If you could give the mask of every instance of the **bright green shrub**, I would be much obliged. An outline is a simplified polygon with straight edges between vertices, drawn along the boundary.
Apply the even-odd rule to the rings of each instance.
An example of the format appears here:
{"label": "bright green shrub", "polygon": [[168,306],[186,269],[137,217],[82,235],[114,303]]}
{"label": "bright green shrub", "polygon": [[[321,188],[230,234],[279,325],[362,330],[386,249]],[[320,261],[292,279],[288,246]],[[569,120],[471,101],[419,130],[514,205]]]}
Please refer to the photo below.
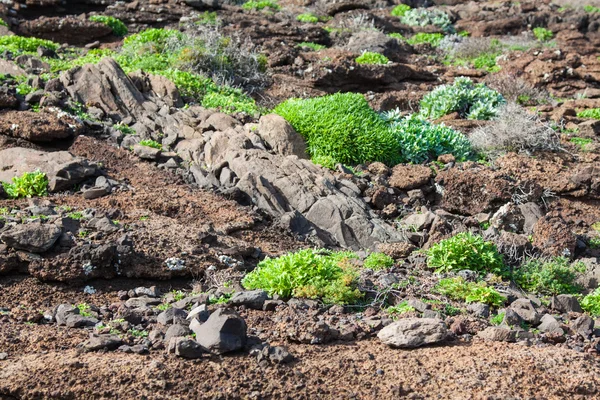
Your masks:
{"label": "bright green shrub", "polygon": [[460,77],[455,79],[454,85],[443,85],[438,87],[423,97],[420,104],[421,109],[419,115],[425,118],[432,119],[436,119],[453,112],[458,112],[462,118],[485,120],[497,116],[499,106],[506,103],[504,97],[496,91],[489,88],[482,83],[478,84],[474,84],[469,78],[464,77]]}
{"label": "bright green shrub", "polygon": [[553,38],[553,32],[545,28],[541,27],[537,27],[533,29],[533,33],[537,40],[541,41],[542,42],[548,41]]}
{"label": "bright green shrub", "polygon": [[582,309],[587,312],[591,315],[595,317],[600,316],[600,288],[597,289],[583,298],[580,303]]}
{"label": "bright green shrub", "polygon": [[600,7],[596,7],[591,5],[586,5],[582,8],[588,13],[600,13]]}
{"label": "bright green shrub", "polygon": [[443,11],[436,9],[415,8],[415,9],[406,10],[404,14],[401,18],[401,23],[412,26],[423,26],[433,25],[447,32],[454,32],[454,28],[448,15]]}
{"label": "bright green shrub", "polygon": [[305,49],[309,49],[313,51],[318,51],[322,50],[326,48],[326,46],[319,44],[311,42],[303,42],[299,44],[298,43],[298,47]]}
{"label": "bright green shrub", "polygon": [[593,140],[589,138],[573,137],[569,139],[569,141],[574,144],[578,146],[579,146],[580,150],[584,152],[588,150],[588,146],[593,143]]}
{"label": "bright green shrub", "polygon": [[585,272],[585,265],[582,263],[571,264],[568,258],[564,257],[556,257],[550,260],[534,259],[526,262],[513,272],[514,280],[523,289],[528,292],[537,293],[547,295],[570,294],[575,294],[581,292],[581,287],[575,283],[578,273]]}
{"label": "bright green shrub", "polygon": [[30,85],[24,82],[21,83],[16,86],[16,93],[21,95],[25,96],[30,93],[34,91],[34,88]]}
{"label": "bright green shrub", "polygon": [[281,7],[274,1],[268,0],[262,0],[260,1],[248,1],[242,5],[242,8],[248,10],[262,10],[266,8],[268,8],[274,11],[278,11]]}
{"label": "bright green shrub", "polygon": [[435,287],[434,291],[446,296],[451,299],[471,303],[476,302],[491,305],[489,306],[499,307],[503,306],[506,301],[506,298],[496,291],[493,287],[489,287],[485,282],[467,282],[461,277],[441,279]]}
{"label": "bright green shrub", "polygon": [[470,270],[482,273],[492,273],[502,276],[507,276],[509,271],[507,270],[502,257],[494,243],[484,240],[481,236],[472,234],[471,232],[462,232],[450,238],[441,241],[430,248],[427,253],[428,258],[427,263],[430,268],[434,268],[437,273],[447,273],[453,271]]}
{"label": "bright green shrub", "polygon": [[304,13],[299,15],[296,18],[297,21],[305,23],[318,23],[320,18],[311,13]]}
{"label": "bright green shrub", "polygon": [[108,26],[112,29],[114,35],[119,36],[124,36],[128,34],[128,30],[125,24],[120,20],[111,16],[107,16],[96,15],[88,17],[90,21],[102,23]]}
{"label": "bright green shrub", "polygon": [[399,41],[406,41],[406,39],[402,34],[398,33],[389,33],[387,36],[391,38],[397,39]]}
{"label": "bright green shrub", "polygon": [[503,321],[505,316],[505,312],[501,312],[503,313],[499,313],[491,318],[490,319],[490,323],[493,325],[500,325]]}
{"label": "bright green shrub", "polygon": [[271,295],[276,294],[284,298],[296,297],[321,298],[325,303],[334,304],[349,304],[356,303],[362,296],[356,285],[358,274],[348,261],[357,257],[353,252],[334,252],[308,249],[284,255],[275,259],[267,258],[259,263],[255,270],[246,275],[242,281],[242,285],[247,289],[263,289]]}
{"label": "bright green shrub", "polygon": [[367,256],[368,257],[364,260],[363,267],[374,270],[380,270],[389,268],[394,265],[394,259],[386,254],[377,252],[373,252]]}
{"label": "bright green shrub", "polygon": [[423,119],[416,114],[413,114],[407,117],[403,118],[390,119],[392,129],[395,133],[401,149],[402,161],[412,163],[422,163],[431,160],[436,160],[439,155],[452,153],[458,161],[463,161],[470,157],[472,151],[470,142],[467,137],[460,132],[453,129],[442,124],[437,125]]}
{"label": "bright green shrub", "polygon": [[402,160],[398,140],[384,120],[372,109],[361,94],[349,93],[339,93],[322,97],[309,99],[290,99],[275,107],[274,112],[285,118],[307,141],[309,153],[313,159],[324,156],[329,157],[337,163],[352,165],[373,161],[380,161],[393,166]]}
{"label": "bright green shrub", "polygon": [[587,118],[600,120],[600,108],[591,108],[593,109],[589,109],[583,110],[577,113],[577,117],[582,118]]}
{"label": "bright green shrub", "polygon": [[356,63],[361,64],[387,64],[389,63],[389,59],[385,56],[383,54],[372,52],[363,52],[361,56],[360,56],[355,59]]}
{"label": "bright green shrub", "polygon": [[153,140],[141,140],[139,144],[143,146],[145,146],[157,149],[162,150],[162,144],[159,143]]}
{"label": "bright green shrub", "polygon": [[16,198],[40,196],[46,196],[48,193],[48,179],[45,173],[39,171],[27,172],[19,177],[13,177],[11,183],[2,182],[2,185],[7,195],[11,198],[17,199]]}
{"label": "bright green shrub", "polygon": [[400,4],[393,8],[391,12],[391,15],[397,17],[403,17],[410,9],[411,11],[411,7],[405,4]]}
{"label": "bright green shrub", "polygon": [[417,311],[411,306],[409,306],[407,301],[404,301],[394,306],[390,306],[384,310],[393,318],[406,313]]}
{"label": "bright green shrub", "polygon": [[47,48],[51,50],[56,50],[59,46],[58,44],[48,40],[30,37],[24,37],[16,35],[0,36],[0,52],[9,51],[15,53],[22,53],[24,52],[35,53],[40,46]]}
{"label": "bright green shrub", "polygon": [[433,47],[437,47],[445,36],[439,33],[425,33],[421,32],[414,35],[409,39],[407,41],[408,44],[414,45],[426,43],[430,44]]}
{"label": "bright green shrub", "polygon": [[213,12],[205,11],[198,16],[195,22],[195,24],[200,25],[218,25],[219,23],[218,17],[216,12]]}

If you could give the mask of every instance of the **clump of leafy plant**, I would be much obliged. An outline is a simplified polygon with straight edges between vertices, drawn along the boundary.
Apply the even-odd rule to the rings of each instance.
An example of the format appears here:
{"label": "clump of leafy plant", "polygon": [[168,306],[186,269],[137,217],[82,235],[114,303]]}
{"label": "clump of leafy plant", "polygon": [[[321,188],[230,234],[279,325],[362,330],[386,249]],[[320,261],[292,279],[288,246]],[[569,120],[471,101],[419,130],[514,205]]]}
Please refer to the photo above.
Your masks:
{"label": "clump of leafy plant", "polygon": [[136,133],[136,131],[132,128],[131,127],[120,122],[113,126],[115,129],[121,132],[126,135],[131,135]]}
{"label": "clump of leafy plant", "polygon": [[412,26],[425,26],[432,25],[450,33],[454,32],[454,28],[448,15],[443,11],[436,9],[415,8],[417,9],[412,9],[406,10],[401,18],[401,23]]}
{"label": "clump of leafy plant", "polygon": [[326,48],[326,46],[319,44],[311,42],[303,42],[299,44],[298,43],[298,47],[304,49],[308,49],[312,51],[318,51],[322,50]]}
{"label": "clump of leafy plant", "polygon": [[403,17],[412,8],[408,5],[404,4],[399,4],[392,9],[391,14],[392,16],[399,17]]}
{"label": "clump of leafy plant", "polygon": [[16,90],[17,94],[19,94],[23,96],[25,96],[34,91],[34,89],[32,86],[25,82],[23,82],[17,85]]}
{"label": "clump of leafy plant", "polygon": [[387,36],[391,38],[393,38],[399,41],[406,41],[406,38],[400,33],[395,32],[393,33],[389,33]]}
{"label": "clump of leafy plant", "polygon": [[593,108],[589,109],[583,110],[577,113],[577,117],[582,118],[587,118],[600,120],[600,108]]}
{"label": "clump of leafy plant", "polygon": [[275,1],[267,0],[261,0],[259,1],[249,1],[245,2],[242,6],[243,9],[250,10],[262,10],[266,8],[271,9],[269,10],[277,11],[281,9],[281,8]]}
{"label": "clump of leafy plant", "polygon": [[579,293],[582,289],[575,281],[579,273],[585,272],[585,265],[580,262],[572,264],[568,258],[564,257],[557,257],[550,259],[530,259],[514,270],[513,274],[515,282],[523,289],[528,292],[537,293],[546,295],[573,294]]}
{"label": "clump of leafy plant", "polygon": [[435,124],[423,119],[416,114],[413,114],[404,118],[400,117],[400,112],[398,110],[384,113],[384,117],[390,124],[391,128],[395,134],[400,148],[402,162],[418,163],[422,163],[429,160],[435,160],[439,156],[443,154],[453,154],[457,160],[463,161],[470,157],[471,153],[471,145],[467,137],[455,130],[442,124]]}
{"label": "clump of leafy plant", "polygon": [[444,36],[443,34],[437,33],[429,33],[419,32],[414,35],[409,39],[407,41],[410,45],[414,45],[426,43],[430,44],[433,47],[438,47]]}
{"label": "clump of leafy plant", "polygon": [[309,99],[290,99],[275,107],[274,112],[285,118],[307,141],[309,152],[312,158],[328,157],[336,163],[354,165],[369,161],[379,161],[393,165],[401,161],[399,144],[395,136],[386,123],[370,106],[361,94],[349,93],[338,93],[332,95]]}
{"label": "clump of leafy plant", "polygon": [[385,310],[389,315],[393,317],[393,318],[403,314],[416,311],[412,306],[408,305],[408,301],[403,301],[395,306],[391,306],[385,309]]}
{"label": "clump of leafy plant", "polygon": [[490,318],[490,323],[493,325],[497,325],[495,326],[502,324],[503,321],[505,316],[505,312],[501,312]]}
{"label": "clump of leafy plant", "polygon": [[12,183],[1,182],[6,193],[9,197],[14,199],[23,197],[46,196],[48,193],[48,179],[45,173],[39,171],[27,172],[19,177],[12,177]]}
{"label": "clump of leafy plant", "polygon": [[197,16],[195,23],[197,25],[211,25],[215,26],[219,24],[219,21],[216,12],[212,12],[206,11]]}
{"label": "clump of leafy plant", "polygon": [[355,59],[356,63],[361,64],[379,64],[384,65],[389,63],[389,59],[384,55],[379,53],[373,52],[363,52],[360,56]]}
{"label": "clump of leafy plant", "polygon": [[356,286],[358,275],[349,260],[356,258],[355,254],[351,252],[334,252],[308,249],[284,255],[275,259],[267,258],[260,262],[255,270],[246,275],[242,281],[242,285],[247,289],[263,289],[271,295],[276,294],[284,298],[296,297],[321,298],[325,303],[348,304],[356,302],[363,296]]}
{"label": "clump of leafy plant", "polygon": [[509,272],[503,260],[502,256],[493,242],[485,241],[481,236],[473,234],[470,232],[461,232],[432,246],[427,253],[428,258],[427,263],[430,268],[434,268],[437,273],[445,273],[462,270],[470,270],[482,273],[493,273],[500,276],[507,276]]}
{"label": "clump of leafy plant", "polygon": [[600,13],[600,7],[598,7],[591,5],[586,5],[582,8],[588,13]]}
{"label": "clump of leafy plant", "polygon": [[296,18],[297,21],[305,23],[317,23],[321,20],[315,15],[311,13],[302,13],[304,14],[299,14]]}
{"label": "clump of leafy plant", "polygon": [[111,16],[95,15],[88,17],[90,21],[102,23],[110,27],[114,35],[122,37],[128,35],[128,30],[125,24],[120,20]]}
{"label": "clump of leafy plant", "polygon": [[139,144],[143,146],[150,147],[156,149],[162,150],[162,144],[159,143],[153,140],[141,140]]}
{"label": "clump of leafy plant", "polygon": [[600,288],[598,288],[591,293],[585,296],[580,302],[582,309],[587,312],[591,315],[595,317],[600,315]]}
{"label": "clump of leafy plant", "polygon": [[0,26],[9,27],[7,22],[2,19],[0,19]]}
{"label": "clump of leafy plant", "polygon": [[35,53],[38,47],[44,47],[51,50],[55,50],[60,46],[56,43],[48,40],[31,37],[24,37],[16,35],[7,35],[5,36],[0,36],[0,53],[6,51],[19,54],[24,52]]}
{"label": "clump of leafy plant", "polygon": [[67,214],[67,217],[72,219],[75,220],[80,220],[84,219],[84,214],[80,211],[75,211],[77,212],[72,212]]}
{"label": "clump of leafy plant", "polygon": [[380,270],[389,268],[394,265],[394,259],[386,254],[378,252],[374,252],[366,256],[368,257],[364,260],[363,267],[374,270]]}
{"label": "clump of leafy plant", "polygon": [[85,303],[81,303],[77,305],[77,309],[79,310],[79,315],[81,315],[83,317],[91,317],[92,315],[90,311],[91,311],[91,306]]}
{"label": "clump of leafy plant", "polygon": [[496,62],[497,57],[502,53],[503,46],[498,39],[464,37],[460,35],[450,35],[441,40],[439,47],[445,51],[446,55],[444,62],[446,64],[458,66],[469,66],[491,72],[498,72],[500,69]]}
{"label": "clump of leafy plant", "polygon": [[593,143],[593,140],[589,138],[573,137],[571,139],[570,137],[570,142],[576,145],[580,148],[580,150],[584,152],[588,150],[588,146],[592,143]]}
{"label": "clump of leafy plant", "polygon": [[458,112],[461,117],[469,119],[487,120],[497,116],[499,107],[506,102],[503,96],[497,92],[489,88],[482,83],[478,84],[473,83],[470,78],[460,77],[455,79],[454,85],[443,85],[438,87],[423,97],[420,104],[421,109],[419,115],[425,118],[432,119],[436,119],[453,112]]}
{"label": "clump of leafy plant", "polygon": [[447,278],[440,280],[433,290],[436,292],[442,294],[453,300],[465,301],[467,303],[472,303],[474,302],[486,304],[496,307],[501,307],[506,302],[506,298],[499,293],[492,287],[488,286],[485,282],[468,282],[459,276],[454,278]]}
{"label": "clump of leafy plant", "polygon": [[127,333],[134,337],[139,338],[144,338],[148,337],[149,333],[145,330],[131,329],[127,331],[129,332]]}
{"label": "clump of leafy plant", "polygon": [[537,27],[533,29],[533,33],[536,39],[540,41],[541,42],[545,42],[551,40],[553,37],[553,32],[545,28],[541,27]]}

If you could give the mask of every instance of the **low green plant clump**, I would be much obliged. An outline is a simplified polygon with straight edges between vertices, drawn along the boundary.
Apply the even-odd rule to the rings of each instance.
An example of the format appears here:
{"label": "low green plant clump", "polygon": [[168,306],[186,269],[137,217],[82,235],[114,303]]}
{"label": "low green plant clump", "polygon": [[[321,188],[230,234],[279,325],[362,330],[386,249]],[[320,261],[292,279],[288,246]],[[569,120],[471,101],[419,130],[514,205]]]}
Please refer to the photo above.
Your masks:
{"label": "low green plant clump", "polygon": [[391,12],[391,15],[397,17],[401,17],[405,16],[406,13],[411,10],[410,6],[405,4],[401,4],[394,7]]}
{"label": "low green plant clump", "polygon": [[577,113],[577,117],[582,118],[587,118],[600,120],[600,108],[591,108],[593,109],[589,109],[583,110]]}
{"label": "low green plant clump", "polygon": [[495,244],[484,240],[481,236],[468,232],[461,232],[452,237],[443,240],[431,247],[427,253],[428,258],[427,263],[429,267],[434,269],[438,273],[446,273],[454,271],[466,270],[470,270],[478,272],[482,274],[491,273],[501,276],[508,276],[509,272]]}
{"label": "low green plant clump", "polygon": [[513,272],[514,281],[523,289],[528,292],[546,295],[571,294],[578,294],[582,288],[575,281],[579,273],[585,272],[586,266],[580,262],[571,264],[568,258],[564,257],[556,257],[548,260],[538,259],[528,260]]}
{"label": "low green plant clump", "polygon": [[150,147],[156,149],[162,150],[162,144],[159,143],[153,140],[141,140],[139,144],[143,146]]}
{"label": "low green plant clump", "polygon": [[412,306],[408,305],[408,301],[404,301],[394,306],[391,306],[385,309],[385,310],[389,315],[393,317],[393,318],[403,314],[416,311]]}
{"label": "low green plant clump", "polygon": [[363,52],[360,56],[355,59],[356,63],[361,64],[375,64],[384,65],[389,63],[389,59],[384,55],[379,53],[373,52]]}
{"label": "low green plant clump", "polygon": [[505,312],[501,312],[490,318],[490,323],[493,325],[500,325],[503,321],[505,316]]}
{"label": "low green plant clump", "polygon": [[7,195],[11,198],[15,199],[25,197],[46,196],[48,193],[48,179],[45,173],[39,171],[27,172],[19,177],[13,177],[11,183],[2,182],[2,185]]}
{"label": "low green plant clump", "polygon": [[406,41],[406,39],[401,33],[397,33],[396,32],[392,33],[389,33],[387,36],[391,38],[393,38],[399,41]]}
{"label": "low green plant clump", "polygon": [[592,292],[584,297],[580,302],[581,308],[587,312],[591,315],[595,317],[600,316],[600,288],[598,288]]}
{"label": "low green plant clump", "polygon": [[273,11],[277,11],[281,9],[281,8],[276,2],[269,0],[261,0],[259,1],[249,1],[245,2],[242,6],[243,9],[249,10],[253,10],[258,11],[267,8]]}
{"label": "low green plant clump", "polygon": [[497,39],[491,39],[488,46],[480,51],[475,53],[466,55],[460,54],[460,50],[457,54],[450,53],[445,60],[445,64],[457,66],[470,66],[474,68],[483,70],[492,73],[500,71],[501,67],[497,65],[497,58],[502,54],[503,46],[501,42]]}
{"label": "low green plant clump", "polygon": [[406,10],[401,18],[401,23],[412,26],[423,26],[421,27],[432,25],[437,27],[449,33],[454,33],[454,28],[448,15],[443,11],[436,9],[415,8],[417,9],[412,9]]}
{"label": "low green plant clump", "polygon": [[82,212],[80,211],[75,211],[77,212],[72,212],[67,214],[67,217],[72,219],[75,220],[80,220],[84,219],[84,216]]}
{"label": "low green plant clump", "polygon": [[9,27],[7,23],[7,22],[2,19],[0,19],[0,26]]}
{"label": "low green plant clump", "polygon": [[589,138],[573,137],[570,140],[570,142],[576,145],[581,149],[579,150],[584,151],[584,152],[588,150],[588,146],[593,143],[593,140]]}
{"label": "low green plant clump", "polygon": [[38,47],[44,47],[51,50],[56,50],[59,46],[58,44],[49,40],[42,39],[31,37],[24,37],[16,35],[8,35],[4,36],[0,36],[0,53],[7,51],[18,54],[25,53],[36,53]]}
{"label": "low green plant clump", "polygon": [[533,29],[533,33],[536,39],[541,42],[545,42],[550,40],[554,37],[553,32],[545,28],[541,27],[537,27]]}
{"label": "low green plant clump", "polygon": [[366,256],[368,257],[364,260],[363,267],[374,270],[380,270],[389,268],[394,265],[394,259],[386,254],[378,252],[374,252]]}
{"label": "low green plant clump", "polygon": [[421,109],[419,115],[424,118],[431,119],[437,119],[453,112],[458,112],[462,118],[481,120],[488,120],[498,115],[498,111],[500,106],[507,102],[501,94],[482,83],[476,84],[466,77],[460,77],[455,79],[454,85],[443,85],[438,87],[423,97],[420,104]]}
{"label": "low green plant clump", "polygon": [[303,42],[299,44],[298,43],[298,47],[304,49],[308,49],[312,51],[318,51],[322,50],[326,48],[326,46],[319,44],[311,42]]}
{"label": "low green plant clump", "polygon": [[197,20],[196,18],[195,23],[197,25],[210,25],[214,26],[219,24],[219,21],[216,12],[212,12],[206,11],[197,16]]}
{"label": "low green plant clump", "polygon": [[90,304],[89,305],[85,303],[81,303],[77,305],[77,309],[79,310],[79,315],[81,315],[83,317],[92,317]]}
{"label": "low green plant clump", "polygon": [[598,7],[591,5],[586,5],[582,8],[588,13],[600,13],[600,7]]}
{"label": "low green plant clump", "polygon": [[372,109],[361,94],[351,93],[337,93],[329,96],[307,99],[290,99],[280,104],[273,111],[285,118],[307,141],[309,152],[314,161],[326,157],[330,158],[335,163],[354,165],[370,161],[380,161],[393,166],[401,161],[400,151],[398,141],[386,122]]}
{"label": "low green plant clump", "polygon": [[458,161],[464,161],[470,157],[472,153],[471,143],[462,133],[442,124],[434,124],[422,118],[416,114],[411,115],[403,118],[392,118],[390,121],[391,128],[395,134],[400,148],[402,162],[417,163],[421,163],[432,160],[436,160],[439,155],[452,153]]}
{"label": "low green plant clump", "polygon": [[124,23],[120,20],[111,16],[96,15],[88,17],[90,21],[102,23],[106,25],[111,28],[114,35],[122,37],[128,35],[128,29]]}
{"label": "low green plant clump", "polygon": [[149,332],[145,330],[131,329],[129,331],[128,329],[128,334],[134,337],[141,338],[145,338],[149,336]]}
{"label": "low green plant clump", "polygon": [[267,258],[260,262],[255,270],[246,275],[242,281],[242,285],[247,289],[263,289],[271,295],[276,294],[284,298],[296,297],[319,298],[330,304],[354,304],[362,298],[362,293],[357,289],[356,284],[358,277],[356,270],[349,261],[358,257],[353,252],[334,252],[308,249],[284,255],[275,259]]}
{"label": "low green plant clump", "polygon": [[507,299],[499,293],[492,287],[488,286],[485,282],[468,282],[458,276],[454,278],[447,278],[440,280],[433,290],[436,292],[446,296],[451,299],[459,301],[464,301],[467,303],[471,303],[475,302],[480,303],[487,304],[494,307],[499,307],[503,306]]}
{"label": "low green plant clump", "polygon": [[317,23],[321,20],[315,15],[311,13],[302,13],[304,14],[299,14],[296,18],[297,21],[305,23]]}
{"label": "low green plant clump", "polygon": [[30,85],[27,83],[23,82],[17,85],[16,90],[17,94],[24,96],[25,96],[34,91],[34,88]]}
{"label": "low green plant clump", "polygon": [[409,39],[407,41],[410,45],[414,45],[428,43],[433,47],[437,47],[440,43],[444,37],[444,35],[439,33],[429,33],[419,32],[414,35]]}
{"label": "low green plant clump", "polygon": [[126,135],[131,135],[136,133],[136,131],[134,129],[127,125],[120,122],[113,126],[115,129],[121,132]]}

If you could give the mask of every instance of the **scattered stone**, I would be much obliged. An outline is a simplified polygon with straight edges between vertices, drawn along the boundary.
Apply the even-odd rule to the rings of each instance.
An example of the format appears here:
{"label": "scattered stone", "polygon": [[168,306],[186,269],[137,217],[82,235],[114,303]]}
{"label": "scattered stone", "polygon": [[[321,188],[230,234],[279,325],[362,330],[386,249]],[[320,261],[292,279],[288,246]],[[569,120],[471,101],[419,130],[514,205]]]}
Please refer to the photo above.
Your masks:
{"label": "scattered stone", "polygon": [[201,322],[205,322],[209,317],[210,316],[210,312],[206,304],[202,304],[198,306],[191,310],[186,319],[192,321],[190,320],[196,319]]}
{"label": "scattered stone", "polygon": [[80,122],[65,113],[55,113],[47,111],[40,112],[26,111],[11,111],[0,112],[0,135],[4,135],[24,139],[33,142],[45,143],[74,137],[82,131],[83,127]]}
{"label": "scattered stone", "polygon": [[541,319],[541,324],[537,327],[541,332],[550,333],[556,333],[561,335],[565,334],[560,324],[553,316],[549,314],[545,314]]}
{"label": "scattered stone", "polygon": [[266,311],[275,311],[278,306],[286,303],[280,300],[266,300],[263,305],[263,310]]}
{"label": "scattered stone", "polygon": [[165,326],[173,324],[178,324],[186,321],[187,313],[186,311],[173,307],[171,307],[166,310],[160,313],[157,317],[157,323]]}
{"label": "scattered stone", "polygon": [[27,251],[33,253],[43,253],[52,248],[61,235],[62,231],[58,226],[49,224],[22,224],[16,226],[1,234],[0,235],[0,240],[10,247],[21,250]]}
{"label": "scattered stone", "polygon": [[74,314],[76,315],[71,315],[67,317],[66,322],[66,326],[72,328],[78,328],[91,327],[95,326],[98,322],[97,318],[90,317],[85,317],[78,314]]}
{"label": "scattered stone", "polygon": [[265,302],[268,298],[268,294],[263,290],[251,290],[253,291],[236,292],[229,301],[230,304],[236,306],[245,306],[249,308],[258,310],[262,310],[263,306]]}
{"label": "scattered stone", "polygon": [[272,363],[279,364],[286,364],[293,361],[294,358],[285,347],[279,346],[272,346],[266,345],[257,355],[257,360],[259,363],[264,360],[268,360]]}
{"label": "scattered stone", "polygon": [[557,296],[553,296],[552,299],[551,308],[561,313],[567,313],[571,312],[582,313],[583,311],[579,303],[578,299],[574,296],[566,294],[562,294]]}
{"label": "scattered stone", "polygon": [[205,350],[194,340],[183,337],[175,337],[169,342],[168,352],[173,353],[177,356],[188,359],[196,359],[200,358],[205,354]]}
{"label": "scattered stone", "polygon": [[588,315],[584,314],[579,317],[575,320],[571,322],[570,327],[573,331],[581,336],[586,339],[590,337],[594,330],[595,323],[593,319]]}
{"label": "scattered stone", "polygon": [[161,302],[161,300],[156,298],[142,297],[135,297],[137,298],[132,298],[128,299],[125,303],[126,306],[130,308],[135,308],[142,307],[142,308],[159,305]]}
{"label": "scattered stone", "polygon": [[179,324],[174,324],[169,327],[166,332],[164,338],[164,342],[166,343],[170,343],[171,339],[177,337],[183,337],[187,336],[191,334],[191,331],[187,326]]}
{"label": "scattered stone", "polygon": [[389,181],[390,186],[403,190],[408,190],[415,189],[428,184],[433,175],[433,171],[429,167],[422,165],[399,164],[393,168],[393,171]]}
{"label": "scattered stone", "polygon": [[290,155],[294,155],[302,159],[307,159],[306,144],[304,140],[284,118],[278,115],[273,114],[269,114],[261,117],[259,121],[257,132],[268,145],[277,153],[285,156]]}
{"label": "scattered stone", "polygon": [[414,348],[426,345],[433,344],[445,341],[448,335],[448,331],[444,322],[438,319],[424,318],[406,318],[393,323],[382,329],[378,334],[378,338],[384,343],[395,348]]}
{"label": "scattered stone", "polygon": [[481,303],[472,303],[467,305],[467,311],[468,311],[476,317],[481,318],[487,319],[489,317],[490,313],[490,309],[488,305]]}
{"label": "scattered stone", "polygon": [[510,304],[510,309],[514,310],[521,318],[525,322],[530,324],[535,325],[539,324],[541,316],[536,310],[531,300],[527,299],[518,299]]}
{"label": "scattered stone", "polygon": [[238,314],[231,310],[219,309],[212,313],[206,322],[199,326],[192,328],[196,334],[196,341],[204,348],[213,353],[221,354],[234,351],[239,350],[245,346],[247,339],[247,326],[244,320]]}
{"label": "scattered stone", "polygon": [[161,153],[161,149],[156,149],[152,147],[137,144],[133,146],[133,152],[139,157],[143,159],[154,161],[156,161],[159,157]]}
{"label": "scattered stone", "polygon": [[417,299],[410,299],[407,301],[407,305],[414,308],[416,311],[423,312],[431,308],[431,305]]}
{"label": "scattered stone", "polygon": [[0,354],[0,361],[6,360],[8,358],[8,354],[3,352],[1,353]]}
{"label": "scattered stone", "polygon": [[417,249],[417,247],[410,243],[406,242],[397,242],[395,243],[381,243],[377,245],[377,251],[381,252],[395,259],[400,259],[407,258],[411,253]]}
{"label": "scattered stone", "polygon": [[508,328],[492,326],[485,329],[485,330],[478,332],[477,336],[485,340],[495,341],[512,342],[516,342],[516,332],[509,329]]}
{"label": "scattered stone", "polygon": [[105,349],[111,350],[115,350],[123,344],[123,340],[117,335],[108,334],[104,335],[98,335],[91,333],[89,339],[83,346],[87,351],[95,351]]}

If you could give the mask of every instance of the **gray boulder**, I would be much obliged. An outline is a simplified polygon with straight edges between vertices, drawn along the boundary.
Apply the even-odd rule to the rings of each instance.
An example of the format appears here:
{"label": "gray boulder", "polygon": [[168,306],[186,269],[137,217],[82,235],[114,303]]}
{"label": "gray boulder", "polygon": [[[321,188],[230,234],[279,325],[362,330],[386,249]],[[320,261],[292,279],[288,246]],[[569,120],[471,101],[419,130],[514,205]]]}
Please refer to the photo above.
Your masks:
{"label": "gray boulder", "polygon": [[85,350],[90,351],[96,351],[104,349],[115,350],[123,344],[123,340],[117,335],[113,335],[109,334],[104,335],[90,334],[89,340],[83,346]]}
{"label": "gray boulder", "polygon": [[278,115],[272,114],[261,116],[258,126],[258,134],[275,152],[284,156],[290,155],[294,155],[301,159],[308,159],[306,145],[304,140],[284,118]]}
{"label": "gray boulder", "polygon": [[378,338],[384,343],[395,348],[414,348],[426,345],[433,344],[445,341],[448,335],[447,327],[444,322],[438,319],[428,318],[406,318],[393,323],[383,328],[378,334]]}
{"label": "gray boulder", "polygon": [[179,337],[183,337],[187,336],[191,334],[191,331],[187,326],[179,324],[174,324],[169,327],[166,332],[164,338],[164,342],[166,343],[170,343],[171,339],[174,338]]}
{"label": "gray boulder", "polygon": [[234,351],[239,350],[245,346],[247,339],[247,326],[244,320],[236,313],[230,310],[219,309],[212,313],[206,322],[200,325],[194,325],[192,328],[196,334],[196,340],[202,347],[213,353],[221,354]]}
{"label": "gray boulder", "polygon": [[10,229],[0,235],[0,240],[10,247],[21,250],[27,251],[33,253],[43,253],[52,248],[61,235],[62,231],[58,226],[50,224],[21,224]]}
{"label": "gray boulder", "polygon": [[235,293],[229,301],[231,305],[239,306],[243,305],[249,308],[258,310],[262,310],[264,303],[268,298],[268,294],[263,290],[254,290],[250,291],[240,292]]}
{"label": "gray boulder", "polygon": [[161,153],[161,150],[147,146],[137,144],[133,146],[133,152],[139,157],[146,160],[150,160],[154,161],[158,159]]}
{"label": "gray boulder", "polygon": [[482,318],[488,318],[490,314],[490,308],[487,304],[479,303],[472,303],[467,305],[467,311],[474,315],[475,317]]}
{"label": "gray boulder", "polygon": [[62,325],[66,325],[67,319],[72,316],[79,314],[79,310],[71,304],[60,304],[56,309],[54,315],[57,325],[61,326]]}
{"label": "gray boulder", "polygon": [[477,337],[485,340],[507,342],[516,342],[516,332],[508,328],[492,326],[487,328],[484,330],[477,333]]}
{"label": "gray boulder", "polygon": [[560,324],[553,316],[549,314],[545,314],[541,319],[541,324],[537,327],[541,332],[548,333],[557,333],[561,335],[565,333],[564,332]]}
{"label": "gray boulder", "polygon": [[535,325],[539,324],[541,316],[536,310],[531,300],[527,299],[517,299],[510,305],[510,309],[516,312],[521,318],[525,322],[530,324]]}
{"label": "gray boulder", "polygon": [[571,312],[582,313],[583,311],[581,307],[577,298],[571,295],[563,294],[557,296],[553,296],[552,299],[551,308],[561,313],[566,313]]}
{"label": "gray boulder", "polygon": [[192,339],[190,339],[183,337],[175,337],[171,339],[169,344],[168,351],[175,354],[176,356],[188,359],[197,359],[202,357],[202,355],[206,353],[202,346]]}
{"label": "gray boulder", "polygon": [[45,152],[27,148],[15,147],[0,151],[0,181],[9,182],[16,176],[20,176],[25,173],[38,170],[46,174],[49,182],[48,188],[50,192],[55,192],[67,189],[96,174],[97,170],[96,166],[82,158],[74,156],[67,151]]}
{"label": "gray boulder", "polygon": [[571,323],[570,327],[574,332],[578,334],[584,338],[587,338],[593,333],[595,324],[594,320],[588,315],[582,315]]}
{"label": "gray boulder", "polygon": [[160,313],[157,317],[157,322],[162,325],[178,324],[186,321],[187,313],[186,311],[173,307],[172,307]]}

